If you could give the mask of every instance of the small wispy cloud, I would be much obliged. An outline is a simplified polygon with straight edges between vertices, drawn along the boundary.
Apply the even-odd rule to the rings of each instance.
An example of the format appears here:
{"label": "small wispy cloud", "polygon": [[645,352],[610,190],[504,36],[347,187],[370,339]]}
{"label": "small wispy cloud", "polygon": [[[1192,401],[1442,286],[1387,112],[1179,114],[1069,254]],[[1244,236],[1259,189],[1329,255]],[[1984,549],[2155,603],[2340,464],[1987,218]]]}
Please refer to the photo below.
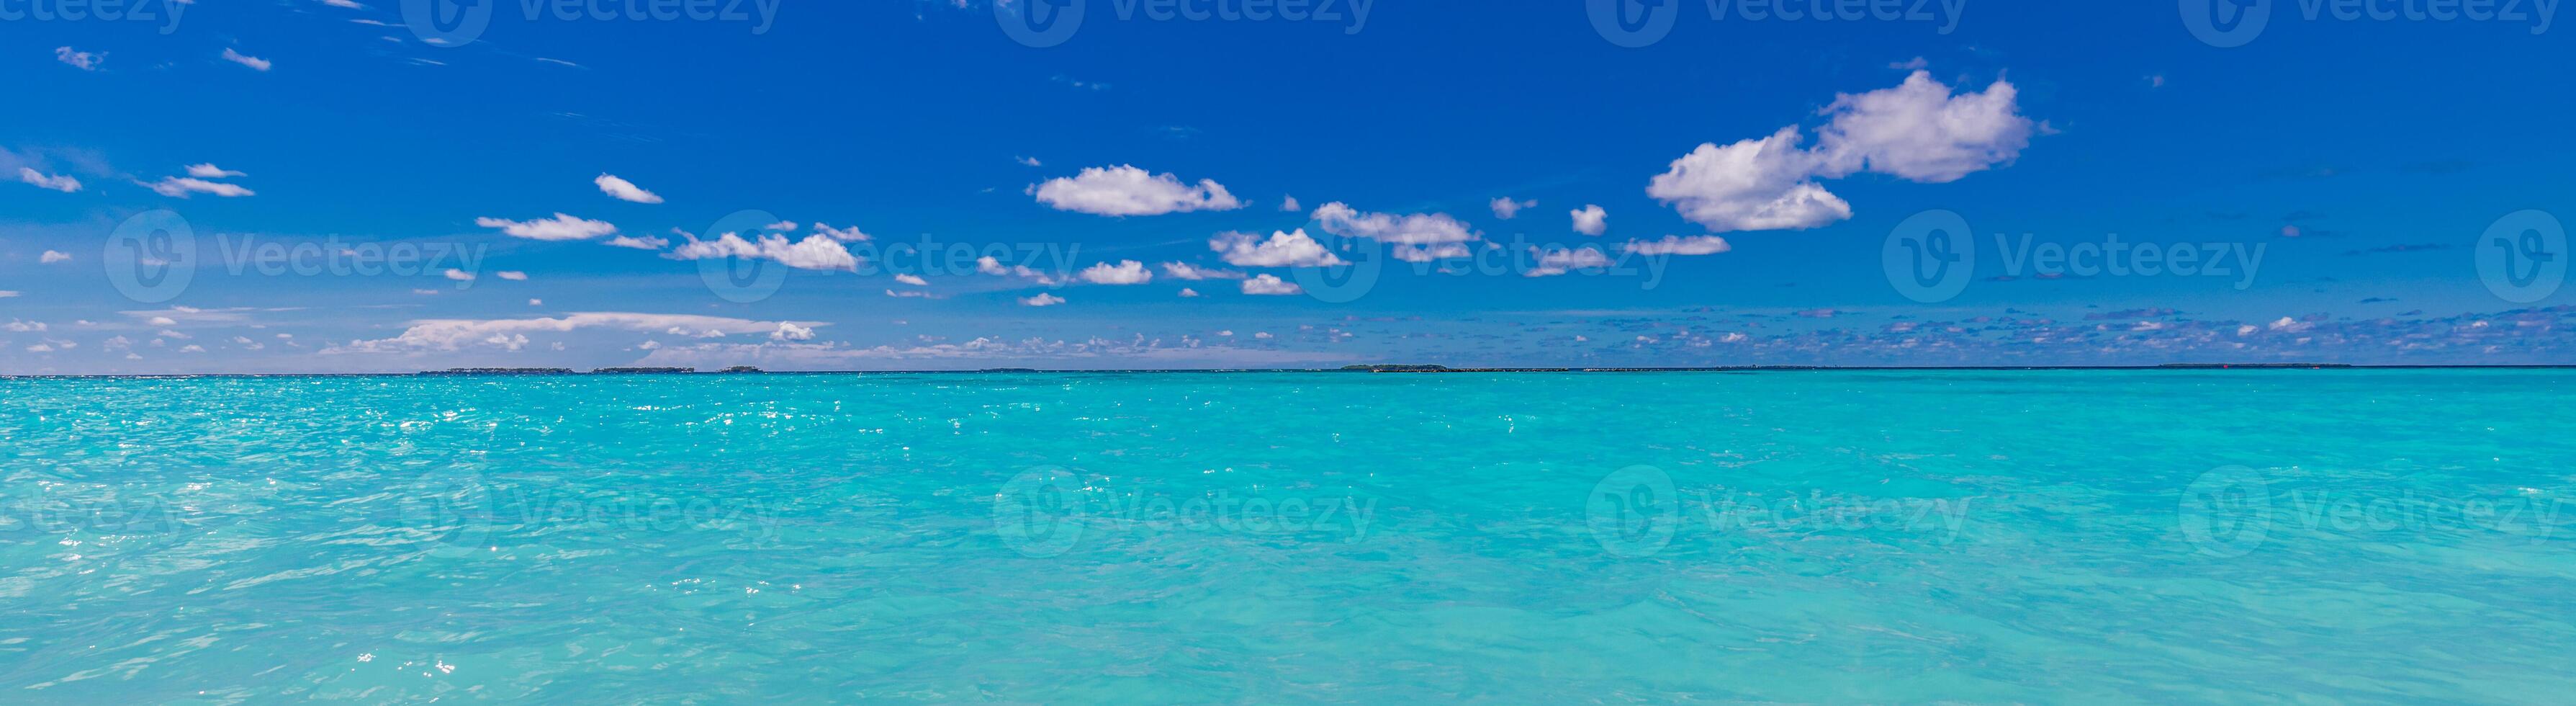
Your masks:
{"label": "small wispy cloud", "polygon": [[267,59],[243,54],[232,48],[225,48],[220,57],[225,60],[245,66],[257,71],[266,72],[273,68],[273,63]]}

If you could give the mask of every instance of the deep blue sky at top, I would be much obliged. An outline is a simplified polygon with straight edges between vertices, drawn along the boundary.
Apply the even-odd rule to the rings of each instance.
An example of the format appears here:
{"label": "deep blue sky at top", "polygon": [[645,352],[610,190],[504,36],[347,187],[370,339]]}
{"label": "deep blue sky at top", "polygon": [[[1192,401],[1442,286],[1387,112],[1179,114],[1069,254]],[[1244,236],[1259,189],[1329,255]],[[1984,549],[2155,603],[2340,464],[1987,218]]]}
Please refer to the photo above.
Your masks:
{"label": "deep blue sky at top", "polygon": [[[821,339],[860,348],[934,339],[1196,337],[1372,317],[1419,318],[1451,343],[1422,349],[1397,326],[1299,349],[1292,336],[1243,346],[1365,361],[1394,355],[1478,361],[1458,336],[1519,334],[1527,320],[1463,332],[1440,322],[1508,312],[1858,311],[1885,320],[2166,307],[2203,321],[2460,315],[2516,309],[2481,287],[2467,247],[2492,220],[2522,208],[2576,215],[2570,122],[2576,43],[2526,22],[2309,21],[2284,0],[2264,34],[2244,48],[2214,49],[2187,31],[2173,3],[1966,2],[1962,16],[1925,22],[1711,21],[1706,3],[1685,1],[1670,36],[1642,49],[1605,42],[1576,2],[1375,2],[1357,32],[1346,22],[1120,20],[1111,0],[1091,0],[1082,30],[1061,47],[1029,48],[1003,34],[986,2],[786,2],[763,34],[750,22],[525,20],[510,1],[476,43],[446,49],[356,18],[401,23],[399,3],[200,0],[167,36],[154,23],[0,21],[0,145],[87,184],[69,195],[12,182],[0,187],[0,291],[0,319],[41,320],[80,348],[27,354],[45,336],[10,335],[5,372],[115,368],[98,343],[139,311],[98,276],[100,239],[126,214],[172,207],[199,230],[286,239],[471,240],[491,246],[487,270],[527,271],[529,279],[419,297],[438,281],[204,276],[174,305],[302,309],[259,319],[318,341],[389,338],[417,319],[496,319],[588,311],[649,312],[830,323]],[[1707,233],[1646,193],[1646,181],[1700,143],[1725,144],[1816,121],[1836,95],[1895,87],[1916,57],[1933,78],[1961,91],[2009,80],[2023,115],[2047,125],[2011,163],[1943,184],[1859,174],[1829,185],[1853,206],[1851,219],[1811,230],[1725,232],[1731,253],[1675,259],[1657,288],[1611,277],[1395,277],[1358,303],[1235,295],[1231,281],[1071,288],[1062,307],[1018,306],[1041,288],[967,274],[930,280],[945,299],[891,299],[884,276],[801,274],[771,300],[737,305],[707,296],[692,265],[640,251],[504,238],[474,220],[570,214],[676,240],[740,208],[860,228],[884,240],[1077,244],[1077,267],[1126,259],[1212,263],[1206,241],[1216,232],[1308,228],[1308,213],[1279,210],[1282,196],[1379,212],[1453,214],[1494,239],[1584,245]],[[2256,285],[2242,292],[2210,279],[2144,277],[1984,284],[1937,306],[1898,297],[1880,273],[1880,245],[1896,222],[1927,208],[1960,212],[1989,246],[1996,232],[2070,243],[2103,239],[2269,244]],[[1126,165],[1223,183],[1246,208],[1113,219],[1047,208],[1024,190],[1083,168]],[[207,161],[240,172],[257,197],[169,199],[138,185]],[[294,363],[206,344],[208,358],[242,366],[410,369],[414,359]],[[605,364],[641,356],[622,332],[582,350],[521,353]],[[607,200],[589,180],[612,172],[669,198],[660,205]],[[1606,237],[1573,234],[1565,211],[1592,203],[1611,214]],[[60,46],[105,55],[94,72],[56,61]],[[1497,196],[1539,202],[1511,221],[1487,210]],[[274,63],[256,72],[218,58],[227,47]],[[2357,257],[2346,252],[2435,243],[2449,249]],[[1522,347],[1496,363],[1584,354]],[[465,350],[420,361],[515,362]],[[79,258],[52,268],[36,263],[45,249]],[[1175,298],[1184,284],[1225,296]],[[1672,364],[1728,362],[1675,354]]]}

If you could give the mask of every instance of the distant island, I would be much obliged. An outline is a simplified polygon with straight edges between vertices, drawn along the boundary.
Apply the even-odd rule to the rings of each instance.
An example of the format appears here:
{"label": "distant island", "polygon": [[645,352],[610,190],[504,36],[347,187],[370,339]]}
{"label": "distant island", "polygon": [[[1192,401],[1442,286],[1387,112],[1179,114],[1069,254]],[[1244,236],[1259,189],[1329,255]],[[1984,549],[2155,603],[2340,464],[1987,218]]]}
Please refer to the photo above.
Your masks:
{"label": "distant island", "polygon": [[[1032,374],[1059,373],[1267,373],[1360,372],[1369,373],[1568,373],[1753,372],[1839,371],[1854,372],[1995,371],[2131,371],[2451,369],[2557,369],[2576,368],[2566,365],[2432,366],[2325,363],[2238,362],[2234,363],[2170,363],[2151,365],[2109,366],[1860,366],[1757,365],[1688,367],[1453,367],[1435,364],[1357,364],[1334,369],[1192,369],[1050,370],[1030,368],[993,368],[974,370],[858,371],[817,371],[803,374]],[[423,376],[538,376],[586,374],[570,368],[467,367],[414,373]],[[699,373],[694,367],[603,367],[586,373],[597,375],[659,375]],[[769,372],[755,366],[739,365],[720,369],[712,374],[761,374]]]}
{"label": "distant island", "polygon": [[2171,369],[2229,369],[2238,368],[2261,369],[2290,369],[2303,368],[2308,369],[2349,368],[2356,367],[2348,364],[2311,363],[2169,363],[2156,367]]}
{"label": "distant island", "polygon": [[576,370],[565,368],[454,368],[441,371],[422,371],[420,375],[556,375],[577,374]]}

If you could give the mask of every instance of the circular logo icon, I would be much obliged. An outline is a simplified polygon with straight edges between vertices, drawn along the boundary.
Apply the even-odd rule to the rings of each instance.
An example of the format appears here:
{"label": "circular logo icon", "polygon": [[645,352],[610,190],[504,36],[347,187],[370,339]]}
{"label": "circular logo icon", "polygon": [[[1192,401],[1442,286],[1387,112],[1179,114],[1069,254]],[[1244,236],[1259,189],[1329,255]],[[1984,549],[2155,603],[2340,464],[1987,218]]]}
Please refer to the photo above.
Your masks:
{"label": "circular logo icon", "polygon": [[189,223],[174,211],[154,210],[132,216],[118,225],[106,241],[102,258],[105,274],[113,286],[128,299],[141,303],[162,303],[176,298],[186,290],[193,278],[197,264],[197,242]]}
{"label": "circular logo icon", "polygon": [[1006,545],[1025,556],[1039,558],[1061,555],[1073,547],[1083,533],[1085,513],[1082,484],[1074,474],[1059,466],[1041,466],[1021,472],[1005,483],[995,498],[994,519],[997,531]]}
{"label": "circular logo icon", "polygon": [[[787,266],[742,252],[727,252],[722,255],[697,259],[700,278],[713,294],[729,302],[746,304],[765,300],[781,289],[788,273]],[[766,226],[781,221],[773,214],[764,210],[753,209],[734,212],[720,219],[703,231],[712,240],[732,238],[755,245],[767,235]]]}
{"label": "circular logo icon", "polygon": [[2528,304],[2546,299],[2557,291],[2565,279],[2568,268],[2566,234],[2561,222],[2549,213],[2538,210],[2524,210],[2509,214],[2492,223],[2473,247],[2476,268],[2486,287],[2496,296],[2511,303]]}
{"label": "circular logo icon", "polygon": [[1316,220],[1310,220],[1298,231],[1311,234],[1324,234],[1316,240],[1339,260],[1340,264],[1315,267],[1293,267],[1289,276],[1305,295],[1325,303],[1340,304],[1356,301],[1371,292],[1379,281],[1391,255],[1373,241],[1327,233]]}
{"label": "circular logo icon", "polygon": [[1595,485],[1585,500],[1589,531],[1604,550],[1616,556],[1632,558],[1650,556],[1659,552],[1671,542],[1678,528],[1680,516],[1679,497],[1671,478],[1655,466],[1638,465],[1615,471]]}
{"label": "circular logo icon", "polygon": [[1968,223],[1960,214],[1946,210],[1932,210],[1915,214],[1892,229],[1882,247],[1882,266],[1887,280],[1898,293],[1918,303],[1940,303],[1956,297],[1968,286],[1975,268],[1974,238]]}
{"label": "circular logo icon", "polygon": [[2262,33],[2270,17],[2272,0],[2178,0],[2182,20],[2188,30],[2202,42],[2216,48],[2234,48],[2250,43]]}
{"label": "circular logo icon", "polygon": [[2223,558],[2241,557],[2258,548],[2266,539],[2272,520],[2272,501],[2267,477],[2259,471],[2243,466],[2225,466],[2204,473],[2187,487],[2180,501],[2180,528],[2187,539],[2204,555]]}
{"label": "circular logo icon", "polygon": [[496,533],[497,515],[495,493],[477,472],[466,472],[459,474],[428,474],[410,484],[394,488],[401,526],[411,530],[415,541],[435,547],[466,550],[485,550]]}
{"label": "circular logo icon", "polygon": [[1673,28],[1680,13],[1680,0],[1586,0],[1587,14],[1597,33],[1612,44],[1627,48],[1640,48],[1654,44],[1665,38]]}
{"label": "circular logo icon", "polygon": [[505,0],[402,0],[402,13],[407,27],[422,41],[433,46],[448,48],[463,46],[477,40],[490,24],[495,5]]}
{"label": "circular logo icon", "polygon": [[1034,48],[1048,48],[1062,44],[1070,39],[1080,27],[1085,13],[1085,0],[992,0],[992,5],[998,24],[1009,37],[1022,45]]}

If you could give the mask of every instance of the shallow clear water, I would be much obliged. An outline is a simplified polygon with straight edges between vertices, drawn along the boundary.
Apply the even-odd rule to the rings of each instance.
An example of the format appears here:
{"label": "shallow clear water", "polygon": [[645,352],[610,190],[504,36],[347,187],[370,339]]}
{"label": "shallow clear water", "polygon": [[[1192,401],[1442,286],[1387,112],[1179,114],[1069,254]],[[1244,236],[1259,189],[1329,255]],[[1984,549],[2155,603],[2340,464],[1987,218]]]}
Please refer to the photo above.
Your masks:
{"label": "shallow clear water", "polygon": [[2576,371],[2216,371],[2210,372],[1839,372],[1375,375],[1338,373],[244,378],[0,381],[0,701],[89,702],[494,699],[576,701],[1402,702],[2432,700],[2547,703],[2576,691],[2576,442],[2567,431]]}

